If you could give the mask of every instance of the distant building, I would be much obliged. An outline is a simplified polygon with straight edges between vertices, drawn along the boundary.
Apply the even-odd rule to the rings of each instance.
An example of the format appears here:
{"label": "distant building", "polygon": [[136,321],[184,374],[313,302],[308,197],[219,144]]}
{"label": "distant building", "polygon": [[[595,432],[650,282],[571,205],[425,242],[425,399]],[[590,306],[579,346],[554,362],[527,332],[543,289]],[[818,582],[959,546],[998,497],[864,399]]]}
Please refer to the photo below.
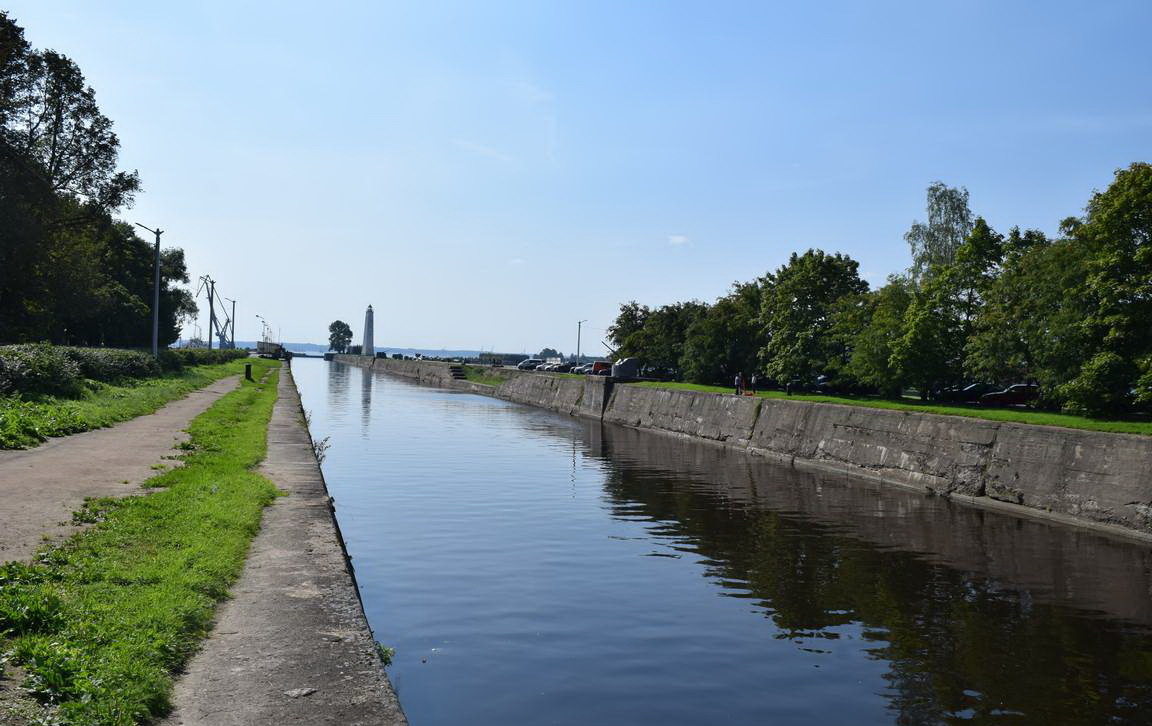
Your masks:
{"label": "distant building", "polygon": [[374,315],[372,306],[370,304],[366,310],[363,337],[363,343],[360,355],[375,356],[374,339]]}

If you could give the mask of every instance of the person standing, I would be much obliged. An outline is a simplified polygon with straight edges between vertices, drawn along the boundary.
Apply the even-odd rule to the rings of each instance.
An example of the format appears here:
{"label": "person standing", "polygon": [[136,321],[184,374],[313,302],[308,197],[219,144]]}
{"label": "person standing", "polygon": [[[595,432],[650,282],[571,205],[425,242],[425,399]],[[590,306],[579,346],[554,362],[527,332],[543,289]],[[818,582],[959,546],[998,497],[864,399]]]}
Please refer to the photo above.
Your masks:
{"label": "person standing", "polygon": [[735,395],[741,395],[744,385],[744,381],[743,377],[742,372],[738,372],[735,377],[734,382],[735,391]]}
{"label": "person standing", "polygon": [[757,388],[759,382],[757,373],[753,373],[750,380],[750,386],[751,392],[754,396],[757,392]]}

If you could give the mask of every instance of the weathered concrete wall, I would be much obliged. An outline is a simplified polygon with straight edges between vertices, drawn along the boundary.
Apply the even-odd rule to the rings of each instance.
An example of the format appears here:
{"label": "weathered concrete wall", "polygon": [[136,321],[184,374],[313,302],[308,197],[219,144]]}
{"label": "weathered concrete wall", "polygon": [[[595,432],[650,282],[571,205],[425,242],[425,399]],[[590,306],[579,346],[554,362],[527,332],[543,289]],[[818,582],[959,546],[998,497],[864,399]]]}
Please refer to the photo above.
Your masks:
{"label": "weathered concrete wall", "polygon": [[[830,470],[1040,516],[1054,516],[1072,522],[1111,526],[1152,537],[1152,437],[1101,433],[911,412],[612,384],[601,377],[574,378],[496,369],[507,381],[497,387],[466,385],[473,390],[566,413],[709,441],[782,461],[800,468]],[[377,360],[374,367],[436,385],[466,387],[452,380],[446,363]],[[350,357],[349,362],[362,366],[369,361]]]}

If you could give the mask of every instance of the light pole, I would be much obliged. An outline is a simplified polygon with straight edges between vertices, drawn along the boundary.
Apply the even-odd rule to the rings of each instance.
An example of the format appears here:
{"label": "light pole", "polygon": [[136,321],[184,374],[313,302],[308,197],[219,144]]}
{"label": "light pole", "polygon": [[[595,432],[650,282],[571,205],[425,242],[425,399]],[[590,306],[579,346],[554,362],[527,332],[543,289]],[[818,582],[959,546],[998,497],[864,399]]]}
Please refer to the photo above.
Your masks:
{"label": "light pole", "polygon": [[265,319],[261,315],[257,314],[256,316],[262,323],[262,328],[261,339],[263,342],[267,342],[267,335],[268,325]]}
{"label": "light pole", "polygon": [[158,334],[159,312],[160,264],[160,239],[163,232],[159,227],[154,230],[139,223],[135,223],[140,227],[154,234],[155,238],[154,265],[154,288],[153,311],[152,338],[152,353],[154,357],[158,357]]}
{"label": "light pole", "polygon": [[577,365],[580,365],[582,362],[580,351],[581,331],[582,323],[588,320],[582,320],[578,322],[578,332],[577,355]]}

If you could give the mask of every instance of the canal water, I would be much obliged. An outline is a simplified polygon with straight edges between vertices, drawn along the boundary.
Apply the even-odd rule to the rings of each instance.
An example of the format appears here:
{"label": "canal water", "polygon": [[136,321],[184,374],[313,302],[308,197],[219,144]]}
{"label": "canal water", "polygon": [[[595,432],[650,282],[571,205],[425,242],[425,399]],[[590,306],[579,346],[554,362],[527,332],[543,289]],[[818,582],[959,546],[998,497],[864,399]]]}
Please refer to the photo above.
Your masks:
{"label": "canal water", "polygon": [[396,650],[390,676],[413,726],[808,724],[1069,724],[1152,723],[1152,557],[1148,548],[1077,531],[954,505],[945,500],[836,476],[802,473],[712,446],[561,415],[484,396],[438,389],[343,364],[297,358],[292,367],[315,438],[329,440],[323,467],[377,639]]}

